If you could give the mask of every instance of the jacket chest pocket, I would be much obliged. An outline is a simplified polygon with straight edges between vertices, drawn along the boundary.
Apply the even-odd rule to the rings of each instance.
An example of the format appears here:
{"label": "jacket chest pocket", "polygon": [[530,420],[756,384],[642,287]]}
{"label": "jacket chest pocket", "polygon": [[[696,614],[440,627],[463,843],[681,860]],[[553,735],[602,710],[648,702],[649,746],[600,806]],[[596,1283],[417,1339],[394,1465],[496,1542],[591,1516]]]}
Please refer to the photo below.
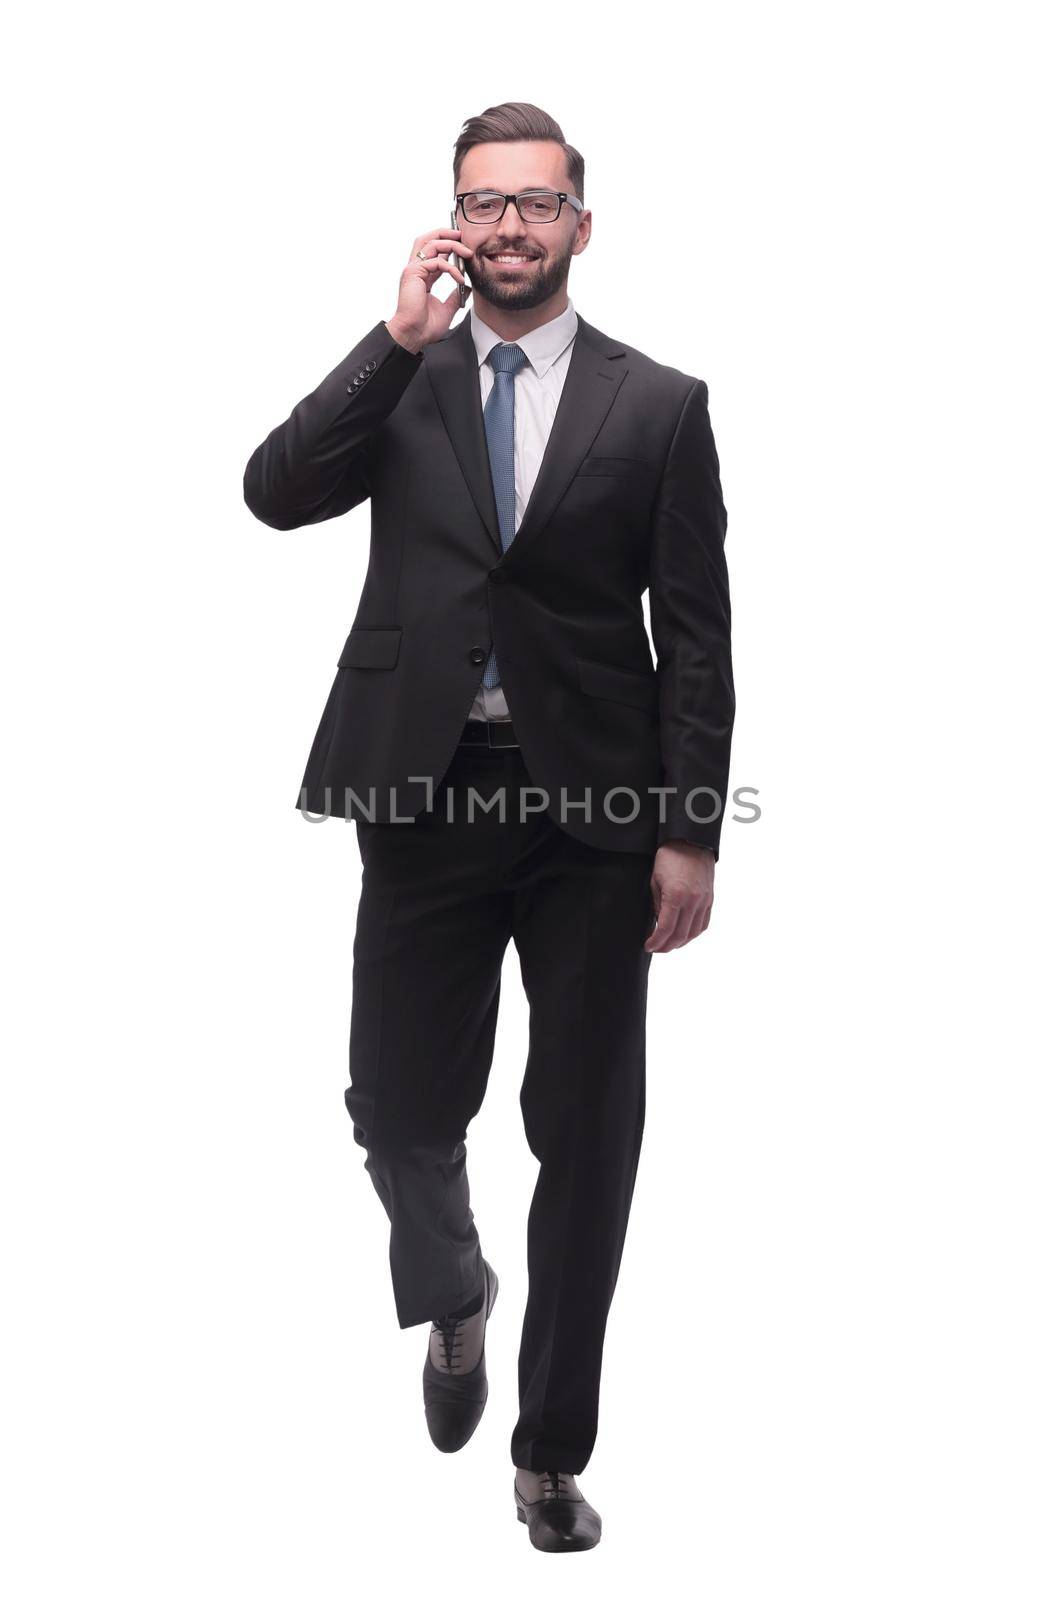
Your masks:
{"label": "jacket chest pocket", "polygon": [[630,476],[646,474],[652,471],[651,463],[641,458],[614,456],[589,455],[584,458],[575,476]]}

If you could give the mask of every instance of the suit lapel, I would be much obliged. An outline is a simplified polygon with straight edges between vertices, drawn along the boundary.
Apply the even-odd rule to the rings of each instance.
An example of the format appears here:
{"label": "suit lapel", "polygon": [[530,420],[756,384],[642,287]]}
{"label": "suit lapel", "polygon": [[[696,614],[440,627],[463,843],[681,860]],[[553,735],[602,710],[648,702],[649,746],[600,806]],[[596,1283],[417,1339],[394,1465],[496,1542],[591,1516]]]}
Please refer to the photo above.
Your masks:
{"label": "suit lapel", "polygon": [[501,549],[498,517],[492,482],[481,401],[477,355],[467,315],[455,330],[424,349],[424,363],[443,422],[477,510],[499,554]]}
{"label": "suit lapel", "polygon": [[[625,378],[624,348],[579,317],[569,366],[538,475],[517,534],[504,561],[518,559],[525,547],[548,522],[598,432]],[[467,315],[454,331],[424,350],[424,363],[443,421],[472,497],[498,555],[503,556],[483,417],[477,357]]]}

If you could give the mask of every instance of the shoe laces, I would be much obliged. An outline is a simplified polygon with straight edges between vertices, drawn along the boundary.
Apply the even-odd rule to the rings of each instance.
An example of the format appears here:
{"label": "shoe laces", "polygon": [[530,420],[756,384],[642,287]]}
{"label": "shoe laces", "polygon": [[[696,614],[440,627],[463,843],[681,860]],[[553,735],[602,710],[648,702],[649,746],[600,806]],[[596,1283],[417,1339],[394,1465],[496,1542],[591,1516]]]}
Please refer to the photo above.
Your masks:
{"label": "shoe laces", "polygon": [[569,1492],[569,1485],[567,1481],[569,1474],[553,1469],[542,1469],[540,1475],[542,1492],[546,1498],[558,1497]]}
{"label": "shoe laces", "polygon": [[467,1318],[459,1318],[454,1313],[433,1319],[432,1329],[440,1334],[442,1346],[442,1359],[448,1371],[452,1371],[455,1365],[461,1359],[464,1327]]}

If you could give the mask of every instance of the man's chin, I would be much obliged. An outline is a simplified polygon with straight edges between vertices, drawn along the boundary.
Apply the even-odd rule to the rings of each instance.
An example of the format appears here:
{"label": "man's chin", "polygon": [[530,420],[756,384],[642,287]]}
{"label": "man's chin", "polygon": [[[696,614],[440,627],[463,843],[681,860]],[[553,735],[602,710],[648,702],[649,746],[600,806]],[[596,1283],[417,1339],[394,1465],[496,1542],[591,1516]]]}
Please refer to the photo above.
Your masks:
{"label": "man's chin", "polygon": [[474,298],[503,310],[529,310],[542,303],[548,297],[535,291],[520,289],[503,290],[489,286],[484,290],[476,288]]}
{"label": "man's chin", "polygon": [[518,281],[518,277],[503,280],[486,272],[471,279],[475,297],[498,308],[508,310],[529,310],[545,303],[558,287],[542,272],[531,275],[531,281]]}

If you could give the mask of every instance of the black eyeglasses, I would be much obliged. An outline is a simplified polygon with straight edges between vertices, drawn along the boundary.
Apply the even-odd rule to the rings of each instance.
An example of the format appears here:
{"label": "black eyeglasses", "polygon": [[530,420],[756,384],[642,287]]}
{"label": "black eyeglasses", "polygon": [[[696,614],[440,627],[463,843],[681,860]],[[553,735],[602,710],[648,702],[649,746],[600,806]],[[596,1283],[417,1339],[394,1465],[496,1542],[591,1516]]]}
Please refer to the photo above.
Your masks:
{"label": "black eyeglasses", "polygon": [[565,202],[579,212],[583,210],[583,203],[576,197],[567,193],[540,189],[505,195],[492,191],[476,191],[457,194],[455,200],[467,220],[474,223],[493,223],[501,219],[509,202],[514,202],[522,220],[527,223],[549,223],[558,220]]}

